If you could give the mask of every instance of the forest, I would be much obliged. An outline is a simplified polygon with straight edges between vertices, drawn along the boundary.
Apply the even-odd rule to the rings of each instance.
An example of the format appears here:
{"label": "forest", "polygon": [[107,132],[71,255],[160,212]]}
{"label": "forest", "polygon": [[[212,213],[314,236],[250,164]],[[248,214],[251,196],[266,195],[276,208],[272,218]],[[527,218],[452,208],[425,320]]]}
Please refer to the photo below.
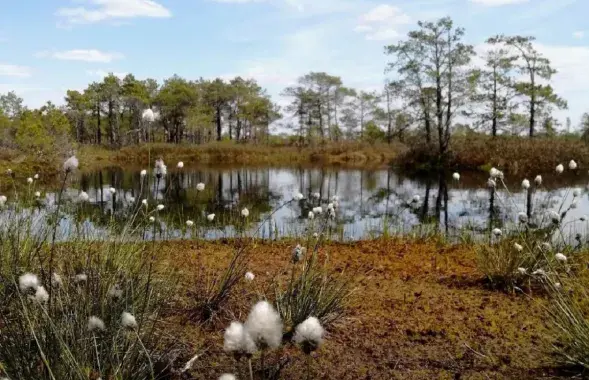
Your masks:
{"label": "forest", "polygon": [[[474,47],[465,42],[465,30],[446,17],[433,22],[421,22],[401,42],[383,47],[388,60],[381,91],[365,91],[348,87],[340,77],[324,72],[311,72],[301,76],[296,83],[284,89],[280,95],[289,104],[281,108],[255,80],[238,77],[231,79],[189,79],[174,75],[160,83],[153,78],[139,79],[130,73],[122,79],[111,73],[101,81],[91,83],[82,91],[68,90],[60,106],[50,102],[38,109],[28,109],[13,91],[0,96],[0,146],[21,151],[43,153],[51,151],[55,146],[71,148],[75,144],[99,145],[114,148],[156,142],[195,144],[224,140],[254,143],[268,143],[279,140],[298,146],[329,142],[356,140],[374,142],[404,141],[410,136],[441,155],[448,151],[452,136],[470,134],[528,136],[566,134],[586,137],[585,132],[589,127],[589,112],[583,115],[579,126],[573,126],[569,117],[564,126],[552,116],[555,109],[567,109],[567,101],[556,94],[550,83],[556,72],[550,61],[536,49],[534,36],[493,36],[488,38],[484,55],[476,55]],[[148,122],[141,116],[148,107],[157,115],[153,122]]]}

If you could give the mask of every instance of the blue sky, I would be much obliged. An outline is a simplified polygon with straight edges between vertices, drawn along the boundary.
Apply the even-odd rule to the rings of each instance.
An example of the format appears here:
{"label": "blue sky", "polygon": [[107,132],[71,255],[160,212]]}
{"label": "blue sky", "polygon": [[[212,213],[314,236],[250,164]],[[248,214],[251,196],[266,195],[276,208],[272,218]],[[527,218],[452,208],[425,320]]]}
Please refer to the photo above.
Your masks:
{"label": "blue sky", "polygon": [[418,21],[451,15],[458,26],[466,28],[466,40],[480,50],[486,37],[499,33],[535,35],[540,49],[560,72],[554,77],[553,86],[569,103],[569,110],[556,113],[562,120],[569,115],[576,126],[582,113],[589,110],[589,25],[586,18],[589,13],[589,0],[410,0],[388,1],[354,0],[5,0],[0,17],[0,92],[15,91],[31,106],[41,106],[47,99],[62,105],[66,89],[82,89],[91,81],[99,80],[107,72],[135,74],[139,78],[153,77],[159,80],[177,74],[191,79],[240,75],[257,79],[280,105],[288,101],[279,96],[281,90],[309,71],[322,71],[341,76],[346,85],[368,90],[382,88],[386,59],[382,47],[402,38]]}

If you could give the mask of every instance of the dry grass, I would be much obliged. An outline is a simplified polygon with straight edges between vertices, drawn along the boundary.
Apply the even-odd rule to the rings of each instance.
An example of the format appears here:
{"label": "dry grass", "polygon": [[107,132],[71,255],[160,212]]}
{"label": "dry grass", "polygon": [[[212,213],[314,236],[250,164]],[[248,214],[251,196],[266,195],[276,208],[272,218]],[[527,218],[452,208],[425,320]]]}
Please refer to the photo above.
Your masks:
{"label": "dry grass", "polygon": [[[400,240],[381,240],[346,244],[330,244],[320,249],[319,255],[354,284],[355,291],[350,310],[345,318],[329,329],[325,346],[319,350],[314,368],[317,379],[488,379],[519,379],[558,375],[550,351],[554,338],[546,323],[543,299],[509,294],[488,290],[482,282],[482,276],[476,269],[476,255],[471,246],[452,247],[431,242],[419,242]],[[249,308],[267,288],[273,278],[287,276],[292,242],[259,243],[253,248],[248,269],[256,274],[255,282],[242,284],[232,299],[226,315],[222,316],[211,326],[205,327],[179,323],[184,320],[180,312],[167,318],[171,331],[187,340],[195,352],[207,351],[193,373],[196,379],[210,379],[234,368],[234,362],[222,352],[222,336],[224,327],[233,319],[243,320]],[[161,248],[173,252],[172,261],[160,264],[177,268],[189,279],[201,265],[221,268],[229,261],[233,248],[231,242],[209,242],[198,246],[189,242],[167,242]],[[282,378],[295,380],[304,378],[304,359],[298,350],[289,349],[273,355],[270,360],[284,359],[291,361]],[[183,294],[176,302],[182,304]]]}
{"label": "dry grass", "polygon": [[[565,163],[574,158],[582,167],[589,165],[589,145],[578,139],[556,137],[552,138],[540,137],[532,139],[525,137],[498,137],[494,139],[489,136],[475,135],[466,137],[454,137],[451,144],[451,152],[448,165],[457,170],[487,170],[493,166],[498,167],[511,174],[544,173],[551,171],[558,163]],[[411,170],[430,169],[430,164],[435,155],[435,150],[417,143],[414,148],[399,157],[398,162],[404,167]]]}
{"label": "dry grass", "polygon": [[301,147],[278,145],[239,144],[231,142],[222,142],[199,145],[156,144],[128,147],[113,151],[98,147],[86,146],[80,150],[80,157],[83,168],[112,165],[124,165],[128,166],[141,164],[160,156],[171,162],[182,161],[187,165],[207,164],[220,165],[279,165],[339,165],[349,167],[376,167],[388,165],[404,147],[400,145],[390,145],[381,144],[373,145],[352,142],[346,143],[331,143],[323,146],[309,147]]}

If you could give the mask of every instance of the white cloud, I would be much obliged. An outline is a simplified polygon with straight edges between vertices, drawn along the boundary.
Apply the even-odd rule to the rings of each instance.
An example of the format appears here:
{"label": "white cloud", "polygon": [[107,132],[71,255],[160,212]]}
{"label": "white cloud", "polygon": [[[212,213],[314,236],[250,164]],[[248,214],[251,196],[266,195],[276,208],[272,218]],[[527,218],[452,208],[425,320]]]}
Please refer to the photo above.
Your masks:
{"label": "white cloud", "polygon": [[576,31],[571,35],[576,39],[583,39],[585,35],[585,32],[583,31]]}
{"label": "white cloud", "polygon": [[82,1],[88,3],[89,7],[84,6],[59,8],[55,14],[65,20],[67,24],[79,24],[94,23],[109,20],[116,20],[136,18],[142,17],[147,18],[168,18],[172,16],[172,12],[158,2],[151,0],[77,0],[77,2]]}
{"label": "white cloud", "polygon": [[124,72],[120,72],[101,70],[86,70],[87,75],[101,78],[101,79],[107,76],[111,73],[120,79],[123,79],[128,73]]}
{"label": "white cloud", "polygon": [[9,64],[0,63],[0,76],[17,77],[31,77],[31,71],[29,67]]}
{"label": "white cloud", "polygon": [[385,4],[381,4],[376,6],[360,17],[358,25],[354,29],[354,31],[365,34],[366,40],[387,41],[393,40],[399,37],[399,28],[412,22],[411,18],[398,7]]}
{"label": "white cloud", "polygon": [[470,0],[470,2],[481,5],[491,7],[509,5],[525,3],[526,3],[530,0]]}
{"label": "white cloud", "polygon": [[51,52],[45,51],[35,54],[36,57],[41,58],[49,57],[60,60],[82,61],[89,62],[111,63],[114,60],[125,58],[123,54],[115,52],[105,52],[95,49],[74,49],[74,50]]}
{"label": "white cloud", "polygon": [[211,0],[218,3],[227,3],[238,4],[255,3],[264,2],[267,0]]}

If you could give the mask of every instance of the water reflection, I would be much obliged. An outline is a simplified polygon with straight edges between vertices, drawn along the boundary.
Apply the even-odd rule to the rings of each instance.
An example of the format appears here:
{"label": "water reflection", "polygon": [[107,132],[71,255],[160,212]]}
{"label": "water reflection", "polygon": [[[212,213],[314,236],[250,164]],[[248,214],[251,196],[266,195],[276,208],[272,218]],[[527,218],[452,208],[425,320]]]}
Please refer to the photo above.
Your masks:
{"label": "water reflection", "polygon": [[[305,200],[290,203],[276,212],[259,232],[262,237],[274,237],[303,234],[307,225],[308,211],[319,205],[326,206],[333,196],[339,196],[337,216],[331,227],[332,232],[342,239],[357,239],[381,234],[386,230],[393,233],[423,232],[424,228],[441,232],[451,239],[456,239],[467,231],[477,236],[489,236],[493,228],[507,228],[515,223],[519,212],[524,212],[532,222],[540,220],[548,210],[557,207],[563,199],[570,199],[571,194],[558,187],[533,189],[527,193],[519,190],[511,194],[499,187],[496,191],[486,188],[486,176],[463,174],[460,182],[454,181],[448,172],[422,178],[411,178],[392,170],[338,170],[323,168],[242,168],[228,169],[202,168],[173,171],[159,180],[150,175],[143,180],[139,171],[111,168],[91,173],[79,173],[66,193],[66,198],[75,199],[81,190],[86,191],[90,198],[87,204],[78,206],[62,223],[65,232],[81,226],[89,232],[98,233],[112,223],[123,225],[134,215],[141,219],[141,199],[147,198],[151,209],[160,203],[166,206],[159,218],[158,236],[172,238],[187,236],[185,223],[189,218],[199,227],[194,233],[210,238],[233,235],[243,226],[239,211],[246,206],[250,212],[251,228],[299,191],[304,194]],[[570,211],[570,218],[577,219],[589,211],[589,200],[585,194],[579,197],[578,207]],[[48,212],[55,203],[55,192],[48,191],[40,204],[34,206],[37,213]],[[574,178],[567,184],[582,189],[583,178]],[[207,221],[207,214],[215,214],[214,223]],[[204,192],[196,190],[199,183],[206,184]],[[150,229],[143,228],[141,233],[150,235]],[[314,198],[314,193],[319,193],[319,199]]]}

